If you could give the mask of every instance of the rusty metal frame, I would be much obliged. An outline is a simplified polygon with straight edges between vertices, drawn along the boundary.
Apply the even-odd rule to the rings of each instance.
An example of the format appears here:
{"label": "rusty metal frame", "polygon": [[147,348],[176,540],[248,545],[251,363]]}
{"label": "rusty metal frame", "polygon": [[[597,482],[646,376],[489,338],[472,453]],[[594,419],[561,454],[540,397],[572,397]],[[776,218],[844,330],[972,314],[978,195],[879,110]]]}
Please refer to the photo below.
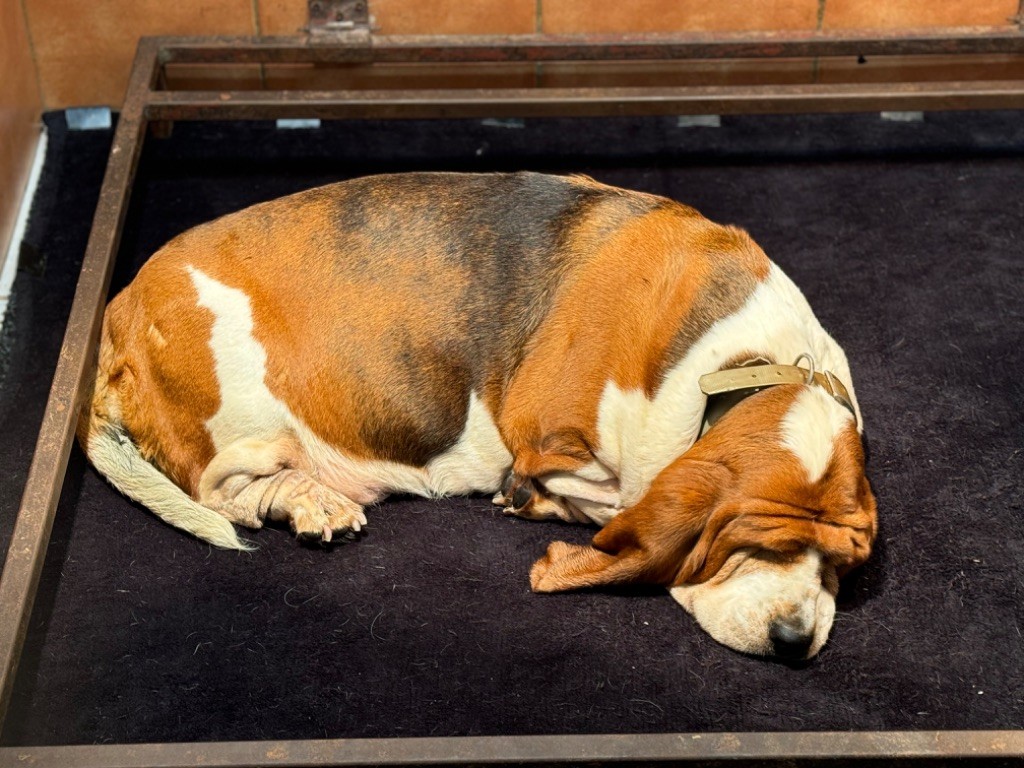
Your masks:
{"label": "rusty metal frame", "polygon": [[[1024,54],[1024,33],[1009,26],[905,33],[813,33],[647,36],[396,37],[311,35],[297,38],[144,38],[139,42],[60,356],[0,583],[0,725],[6,713],[64,479],[87,372],[93,364],[102,314],[146,129],[162,121],[217,119],[550,116],[1009,108],[1024,108],[1024,81],[982,81],[630,88],[513,88],[503,89],[296,91],[169,91],[161,88],[168,63],[467,64],[505,62],[681,60],[747,58],[767,59],[857,55]],[[744,760],[760,764],[809,758],[851,761],[960,757],[1003,760],[1024,757],[1024,731],[980,731],[736,733],[341,740],[0,748],[0,766],[260,766],[669,762]]]}

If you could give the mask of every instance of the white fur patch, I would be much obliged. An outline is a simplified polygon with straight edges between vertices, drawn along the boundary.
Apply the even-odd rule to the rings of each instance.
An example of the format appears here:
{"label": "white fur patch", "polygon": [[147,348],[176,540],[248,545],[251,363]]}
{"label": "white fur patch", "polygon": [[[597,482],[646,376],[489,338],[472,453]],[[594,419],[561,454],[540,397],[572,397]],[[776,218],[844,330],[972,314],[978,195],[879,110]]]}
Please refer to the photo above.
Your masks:
{"label": "white fur patch", "polygon": [[781,422],[782,444],[799,458],[806,469],[809,482],[817,482],[824,474],[831,460],[836,436],[854,419],[852,414],[833,399],[821,387],[809,386],[803,388]]}
{"label": "white fur patch", "polygon": [[718,321],[687,353],[665,377],[653,400],[648,400],[640,390],[622,391],[610,380],[606,385],[598,410],[599,460],[619,476],[622,506],[632,506],[642,498],[658,474],[693,445],[698,436],[706,399],[699,389],[698,380],[701,375],[719,369],[735,355],[746,350],[768,350],[781,362],[790,363],[805,351],[814,355],[819,368],[831,370],[849,389],[856,409],[847,360],[842,350],[820,325],[803,295],[781,269],[772,263],[767,279],[759,285],[737,312]]}
{"label": "white fur patch", "polygon": [[210,343],[214,359],[215,372],[220,388],[220,409],[205,424],[218,452],[240,439],[273,440],[287,430],[290,422],[288,409],[271,394],[265,383],[267,353],[253,337],[253,322],[249,297],[241,290],[227,286],[189,265],[188,270],[198,293],[198,304],[214,314]]}
{"label": "white fur patch", "polygon": [[584,479],[570,472],[554,472],[543,476],[542,481],[547,490],[557,495],[589,500],[607,506],[617,507],[619,502],[618,483],[613,479],[601,481],[592,481]]}
{"label": "white fur patch", "polygon": [[250,299],[243,291],[222,284],[190,265],[188,269],[199,295],[198,303],[215,314],[210,343],[215,362],[215,371],[220,389],[221,407],[206,424],[218,453],[239,440],[273,440],[285,434],[294,434],[306,452],[320,481],[359,504],[368,503],[391,491],[430,496],[497,490],[512,461],[490,413],[474,392],[470,394],[464,430],[456,444],[421,468],[388,461],[363,461],[346,456],[318,436],[267,389],[265,381],[267,354],[254,337]]}
{"label": "white fur patch", "polygon": [[512,463],[513,457],[504,444],[494,420],[474,391],[471,395],[464,429],[457,443],[447,451],[428,462],[425,468],[431,492],[435,494],[463,494],[475,491],[488,491],[498,489],[505,473]]}
{"label": "white fur patch", "polygon": [[622,510],[618,480],[602,465],[596,461],[588,464],[574,472],[553,472],[542,477],[541,481],[548,492],[564,497],[568,502],[592,521],[603,527]]}

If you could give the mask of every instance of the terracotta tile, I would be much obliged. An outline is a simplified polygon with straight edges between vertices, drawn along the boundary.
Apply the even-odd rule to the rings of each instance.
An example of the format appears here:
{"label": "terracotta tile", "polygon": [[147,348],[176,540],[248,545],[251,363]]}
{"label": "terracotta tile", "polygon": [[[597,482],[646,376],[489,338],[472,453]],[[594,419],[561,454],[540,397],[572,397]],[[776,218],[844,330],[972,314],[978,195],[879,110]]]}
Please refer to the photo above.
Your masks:
{"label": "terracotta tile", "polygon": [[794,29],[815,29],[818,17],[818,0],[629,0],[543,0],[542,23],[544,32],[558,34],[588,33],[659,32]]}
{"label": "terracotta tile", "polygon": [[40,134],[37,116],[30,120],[24,120],[12,125],[5,118],[0,123],[0,268],[3,264],[27,181],[33,155]]}
{"label": "terracotta tile", "polygon": [[382,34],[525,34],[536,32],[536,0],[370,0],[370,10],[374,18],[375,29]]}
{"label": "terracotta tile", "polygon": [[252,34],[254,30],[252,0],[95,0],[87,3],[73,3],[66,0],[25,0],[41,81],[45,106],[50,109],[74,105],[121,104],[138,37],[146,35],[221,34]]}
{"label": "terracotta tile", "polygon": [[259,30],[262,35],[291,35],[300,34],[308,21],[307,0],[258,0]]}
{"label": "terracotta tile", "polygon": [[1016,14],[1019,0],[827,0],[824,15],[824,28],[902,28],[938,26],[966,26],[1005,25],[1010,24],[1009,18]]}
{"label": "terracotta tile", "polygon": [[266,87],[271,88],[302,88],[318,90],[375,89],[450,89],[486,87],[501,88],[532,87],[535,81],[534,66],[526,64],[490,64],[469,67],[464,65],[440,65],[414,68],[410,65],[383,65],[340,67],[325,67],[310,65],[267,65],[266,70]]}
{"label": "terracotta tile", "polygon": [[771,61],[742,59],[727,61],[651,62],[553,63],[544,65],[539,83],[546,87],[642,87],[751,84],[772,83],[808,83],[812,81],[813,69],[811,60],[784,59]]}
{"label": "terracotta tile", "polygon": [[27,178],[35,145],[39,136],[39,115],[41,107],[38,86],[22,9],[19,0],[0,0],[0,66],[0,175],[0,266],[5,255]]}
{"label": "terracotta tile", "polygon": [[819,64],[818,81],[824,83],[859,82],[993,80],[1024,80],[1024,56],[1001,55],[997,56],[972,55],[965,56],[885,57],[868,57],[862,64],[852,57],[822,59]]}

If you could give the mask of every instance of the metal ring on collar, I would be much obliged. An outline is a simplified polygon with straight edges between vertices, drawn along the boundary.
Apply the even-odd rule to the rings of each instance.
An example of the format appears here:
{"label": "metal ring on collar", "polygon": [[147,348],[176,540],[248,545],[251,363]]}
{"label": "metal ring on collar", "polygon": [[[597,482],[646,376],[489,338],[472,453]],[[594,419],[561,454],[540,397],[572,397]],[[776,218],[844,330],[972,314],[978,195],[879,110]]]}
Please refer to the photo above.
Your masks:
{"label": "metal ring on collar", "polygon": [[806,359],[809,364],[809,372],[805,383],[808,385],[813,384],[816,370],[816,365],[814,357],[809,353],[806,352],[799,355],[792,365],[799,366],[800,361]]}

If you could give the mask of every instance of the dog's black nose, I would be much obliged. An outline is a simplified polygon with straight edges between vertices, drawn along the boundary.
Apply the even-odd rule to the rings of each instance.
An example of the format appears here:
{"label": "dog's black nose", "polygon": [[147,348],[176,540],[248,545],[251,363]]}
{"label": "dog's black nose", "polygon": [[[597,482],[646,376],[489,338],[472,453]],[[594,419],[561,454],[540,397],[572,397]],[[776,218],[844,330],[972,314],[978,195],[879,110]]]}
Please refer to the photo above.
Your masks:
{"label": "dog's black nose", "polygon": [[769,637],[773,646],[773,655],[783,659],[794,660],[806,658],[814,639],[813,632],[808,632],[801,628],[798,628],[783,622],[775,622],[770,626]]}

